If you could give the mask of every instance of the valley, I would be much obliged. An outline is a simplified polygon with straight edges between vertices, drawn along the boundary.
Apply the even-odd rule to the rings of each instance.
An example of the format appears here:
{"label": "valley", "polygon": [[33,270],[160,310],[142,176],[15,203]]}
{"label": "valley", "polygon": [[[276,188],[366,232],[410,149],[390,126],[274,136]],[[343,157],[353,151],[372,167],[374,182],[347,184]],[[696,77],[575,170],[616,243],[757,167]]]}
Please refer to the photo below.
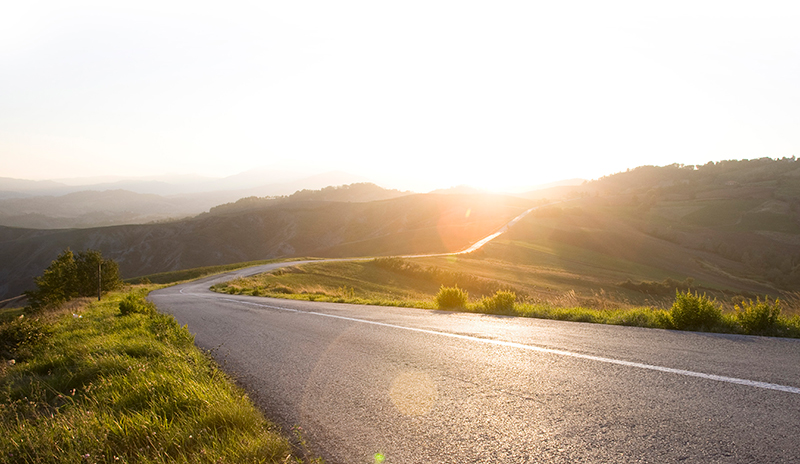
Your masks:
{"label": "valley", "polygon": [[706,292],[732,306],[737,299],[769,296],[790,303],[797,302],[800,280],[800,169],[794,159],[712,162],[702,166],[644,166],[578,185],[557,186],[517,196],[464,193],[414,194],[383,189],[373,184],[353,184],[314,190],[305,189],[283,197],[248,197],[210,208],[208,212],[184,219],[151,224],[55,230],[0,227],[0,299],[11,298],[29,288],[31,281],[62,249],[98,249],[119,263],[122,276],[128,279],[169,271],[277,258],[310,257],[328,258],[394,256],[456,252],[493,232],[520,213],[534,206],[542,206],[478,251],[456,257],[416,258],[418,264],[494,281],[494,288],[513,288],[525,301],[567,303],[599,308],[642,306],[662,307],[680,286]]}

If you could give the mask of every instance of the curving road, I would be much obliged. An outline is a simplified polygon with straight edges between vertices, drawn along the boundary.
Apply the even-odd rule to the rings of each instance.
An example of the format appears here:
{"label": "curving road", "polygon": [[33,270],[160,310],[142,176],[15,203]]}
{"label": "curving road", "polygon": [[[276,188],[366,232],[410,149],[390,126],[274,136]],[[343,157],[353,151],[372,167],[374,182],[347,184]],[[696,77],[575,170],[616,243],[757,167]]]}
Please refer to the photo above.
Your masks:
{"label": "curving road", "polygon": [[314,452],[330,463],[389,463],[714,462],[759,463],[800,462],[800,340],[695,333],[411,309],[306,302],[210,293],[212,283],[292,264],[286,263],[261,266],[155,291],[149,298],[193,332],[200,347],[213,350],[214,357],[246,387],[263,410],[286,429],[300,425]]}

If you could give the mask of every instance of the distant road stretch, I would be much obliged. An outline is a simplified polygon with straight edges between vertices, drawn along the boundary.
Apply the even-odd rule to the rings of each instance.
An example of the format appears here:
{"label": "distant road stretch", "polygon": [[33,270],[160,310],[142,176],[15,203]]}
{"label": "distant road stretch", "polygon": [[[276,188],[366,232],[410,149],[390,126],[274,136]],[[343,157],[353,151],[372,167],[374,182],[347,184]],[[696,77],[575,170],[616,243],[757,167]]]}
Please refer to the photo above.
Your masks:
{"label": "distant road stretch", "polygon": [[287,430],[296,425],[326,463],[426,463],[721,462],[754,463],[800,462],[800,340],[694,333],[411,309],[310,302],[217,294],[207,290],[213,283],[294,263],[284,263],[246,269],[153,292],[149,298],[196,334],[196,343],[207,350],[251,392],[258,404]]}

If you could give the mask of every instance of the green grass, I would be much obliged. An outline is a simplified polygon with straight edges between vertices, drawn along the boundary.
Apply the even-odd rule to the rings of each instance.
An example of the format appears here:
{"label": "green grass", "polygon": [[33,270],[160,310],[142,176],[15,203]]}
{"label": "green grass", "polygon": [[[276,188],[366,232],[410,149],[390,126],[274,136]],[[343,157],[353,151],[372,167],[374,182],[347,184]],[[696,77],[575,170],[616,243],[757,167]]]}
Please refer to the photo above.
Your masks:
{"label": "green grass", "polygon": [[770,331],[753,331],[747,323],[759,315],[744,317],[741,312],[722,311],[721,304],[711,298],[705,303],[719,309],[712,318],[694,324],[694,308],[692,299],[674,297],[661,307],[614,304],[611,300],[594,301],[594,308],[583,305],[575,292],[555,295],[549,299],[519,295],[507,281],[491,279],[449,269],[418,264],[429,260],[413,260],[393,258],[380,258],[366,261],[310,263],[216,285],[213,289],[219,292],[318,301],[453,310],[479,313],[666,329],[700,329],[711,332],[726,333],[755,333],[800,338],[800,316],[776,317]]}
{"label": "green grass", "polygon": [[222,265],[201,267],[182,270],[165,272],[141,276],[124,280],[124,282],[131,284],[147,283],[162,284],[168,284],[191,280],[253,266],[268,264],[292,260],[297,260],[314,259],[312,258],[293,258],[289,259],[280,259],[262,260],[245,262]]}
{"label": "green grass", "polygon": [[[2,325],[4,331],[32,335],[27,345],[14,347],[5,353],[0,379],[0,463],[111,462],[164,463],[181,462],[262,462],[273,463],[296,462],[290,442],[260,414],[244,392],[231,381],[208,356],[197,349],[190,333],[170,316],[150,311],[132,311],[123,317],[119,307],[124,295],[117,292],[104,300],[62,309],[60,313],[24,316]],[[145,286],[127,301],[140,300],[147,290]]]}
{"label": "green grass", "polygon": [[[436,287],[427,282],[417,282],[415,279],[382,270],[369,261],[354,261],[352,262],[328,262],[313,266],[308,264],[279,269],[269,273],[234,280],[214,286],[215,291],[226,293],[245,294],[301,299],[316,301],[355,302],[366,304],[408,306],[418,307],[420,300],[425,300],[429,291],[435,291]],[[426,307],[432,307],[429,303]]]}
{"label": "green grass", "polygon": [[756,200],[713,200],[708,202],[699,201],[696,203],[704,207],[683,217],[682,221],[688,224],[701,226],[734,227],[745,212],[757,206],[764,201]]}
{"label": "green grass", "polygon": [[14,307],[8,308],[0,309],[0,323],[10,322],[11,320],[15,319],[24,314],[24,307]]}

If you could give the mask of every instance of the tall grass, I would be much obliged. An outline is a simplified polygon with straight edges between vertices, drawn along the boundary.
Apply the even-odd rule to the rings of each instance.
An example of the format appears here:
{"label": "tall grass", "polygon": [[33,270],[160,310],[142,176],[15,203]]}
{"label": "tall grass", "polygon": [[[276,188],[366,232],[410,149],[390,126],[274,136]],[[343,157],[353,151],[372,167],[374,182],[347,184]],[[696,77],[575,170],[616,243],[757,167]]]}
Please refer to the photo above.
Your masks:
{"label": "tall grass", "polygon": [[462,309],[466,308],[468,299],[468,292],[457,287],[448,287],[442,286],[437,294],[435,298],[436,304],[439,309]]}
{"label": "tall grass", "polygon": [[[4,360],[5,369],[0,375],[0,463],[111,462],[164,463],[171,462],[262,462],[275,463],[298,462],[287,439],[281,436],[275,426],[265,420],[243,392],[204,354],[194,346],[191,334],[171,317],[151,311],[140,293],[125,296],[118,294],[61,316],[34,340],[27,342],[29,354],[25,359]],[[124,316],[120,310],[120,304],[129,309]]]}
{"label": "tall grass", "polygon": [[[760,302],[743,303],[734,311],[725,311],[719,303],[703,295],[678,291],[671,302],[664,296],[663,307],[641,306],[615,307],[611,301],[604,301],[601,308],[582,306],[574,291],[554,296],[549,300],[532,302],[528,299],[518,298],[514,290],[495,290],[493,294],[470,301],[468,292],[459,284],[449,286],[441,284],[437,293],[426,292],[425,286],[430,287],[431,281],[420,284],[419,275],[454,277],[444,272],[438,273],[403,260],[381,258],[359,265],[352,263],[344,264],[308,265],[278,270],[272,273],[240,279],[217,285],[213,290],[226,293],[319,301],[435,309],[583,322],[682,330],[702,330],[711,332],[778,336],[800,338],[800,315],[782,317],[777,302],[771,306]],[[468,279],[466,281],[484,289],[489,288]],[[391,272],[387,275],[380,275],[376,269]],[[414,288],[402,287],[405,285],[418,285]],[[414,279],[402,280],[412,274]],[[494,289],[501,284],[494,281]]]}
{"label": "tall grass", "polygon": [[675,300],[670,310],[670,317],[672,325],[677,329],[682,330],[711,330],[720,324],[723,319],[721,307],[717,302],[709,298],[704,294],[677,291]]}
{"label": "tall grass", "polygon": [[[171,271],[147,275],[124,280],[124,282],[131,284],[151,283],[160,284],[169,284],[182,281],[191,280],[207,276],[254,266],[290,260],[288,259],[272,259],[268,260],[262,260],[236,263],[225,265],[208,266],[175,271]],[[291,260],[311,259],[309,258],[292,258]]]}

